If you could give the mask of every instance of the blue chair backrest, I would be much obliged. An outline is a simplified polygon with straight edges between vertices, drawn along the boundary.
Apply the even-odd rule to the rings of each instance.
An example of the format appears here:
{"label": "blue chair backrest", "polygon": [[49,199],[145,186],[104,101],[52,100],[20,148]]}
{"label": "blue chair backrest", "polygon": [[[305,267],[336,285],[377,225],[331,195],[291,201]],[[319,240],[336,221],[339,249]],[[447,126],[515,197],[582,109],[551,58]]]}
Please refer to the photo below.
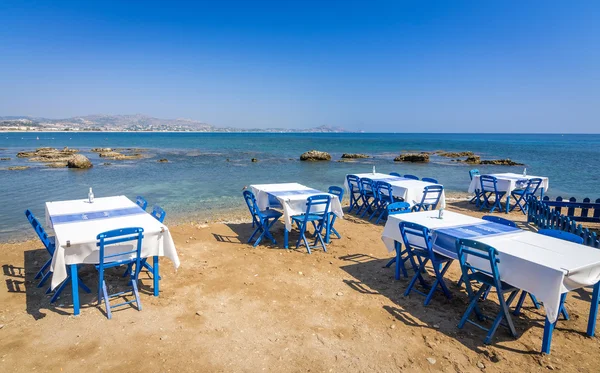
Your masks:
{"label": "blue chair backrest", "polygon": [[390,172],[389,175],[398,177],[402,177],[400,176],[402,175],[396,172]]}
{"label": "blue chair backrest", "polygon": [[156,205],[155,205],[152,210],[151,215],[155,218],[160,222],[163,223],[164,219],[165,219],[166,213],[160,206]]}
{"label": "blue chair backrest", "polygon": [[324,215],[328,214],[331,200],[331,196],[327,195],[313,195],[315,196],[308,197],[306,205],[307,206],[306,213],[306,220],[309,214]]}
{"label": "blue chair backrest", "polygon": [[584,241],[583,238],[573,233],[558,230],[548,229],[540,229],[537,233],[544,235],[560,239],[579,244],[583,244]]}
{"label": "blue chair backrest", "polygon": [[392,188],[391,184],[382,181],[378,181],[375,185],[377,199],[381,201],[386,201],[389,203],[393,203],[394,201],[392,192]]}
{"label": "blue chair backrest", "polygon": [[480,175],[480,173],[478,169],[473,169],[469,171],[469,175],[471,180],[472,180],[474,176],[479,175]]}
{"label": "blue chair backrest", "polygon": [[539,188],[542,182],[542,178],[533,178],[528,180],[527,185],[525,189],[525,193],[528,194],[535,194]]}
{"label": "blue chair backrest", "polygon": [[433,252],[430,232],[428,228],[418,224],[404,221],[399,223],[399,227],[405,246],[410,249],[414,253],[423,256],[433,256]]}
{"label": "blue chair backrest", "polygon": [[435,183],[433,184],[438,184],[438,181],[436,179],[430,178],[422,178],[422,181],[426,182]]}
{"label": "blue chair backrest", "polygon": [[250,190],[245,190],[243,193],[244,198],[252,217],[255,224],[260,224],[260,221],[263,217],[263,215],[258,207],[255,196]]}
{"label": "blue chair backrest", "polygon": [[144,210],[146,210],[148,202],[141,196],[137,196],[136,199],[136,204],[141,208]]}
{"label": "blue chair backrest", "polygon": [[[477,241],[466,239],[456,239],[456,250],[458,254],[458,258],[462,269],[463,277],[469,277],[471,273],[480,272],[484,273],[493,277],[498,288],[500,288],[500,279],[498,267],[499,260],[497,257],[496,249],[483,243]],[[483,259],[486,261],[484,262],[475,259],[477,258]],[[483,262],[487,265],[482,266]]]}
{"label": "blue chair backrest", "polygon": [[369,178],[361,178],[360,181],[360,189],[362,193],[366,193],[370,192],[375,193],[375,186],[373,180]]}
{"label": "blue chair backrest", "polygon": [[28,220],[41,241],[51,256],[54,254],[54,250],[55,248],[52,242],[42,226],[29,209],[25,210],[25,214]]}
{"label": "blue chair backrest", "polygon": [[415,180],[419,180],[419,178],[418,177],[414,175],[406,174],[405,176],[404,174],[404,178],[412,179]]}
{"label": "blue chair backrest", "polygon": [[439,202],[442,193],[444,189],[442,185],[431,185],[425,187],[422,199],[420,204],[424,206],[430,206],[432,209],[436,207]]}
{"label": "blue chair backrest", "polygon": [[392,215],[406,213],[410,213],[411,211],[411,207],[409,203],[405,202],[395,202],[388,205],[387,208],[388,215]]}
{"label": "blue chair backrest", "polygon": [[516,223],[507,219],[495,216],[490,215],[486,215],[481,218],[484,220],[496,223],[501,224],[512,227],[517,227]]}
{"label": "blue chair backrest", "polygon": [[340,202],[342,202],[344,194],[344,189],[338,186],[330,186],[328,190],[329,193],[337,196]]}
{"label": "blue chair backrest", "polygon": [[347,175],[346,178],[350,194],[353,194],[360,193],[360,179],[358,176],[354,175]]}
{"label": "blue chair backrest", "polygon": [[[96,238],[97,242],[96,246],[99,247],[99,264],[101,268],[108,263],[128,259],[130,259],[132,254],[135,254],[138,262],[136,268],[138,271],[142,244],[143,234],[144,230],[140,227],[132,227],[113,230],[98,234]],[[110,254],[106,255],[105,248],[112,245],[117,245],[115,248],[122,248],[123,252],[115,249],[110,250]],[[124,243],[136,241],[136,245],[118,245]],[[127,249],[133,247],[133,249]]]}
{"label": "blue chair backrest", "polygon": [[482,175],[480,176],[480,180],[481,188],[482,192],[493,192],[497,193],[497,178],[493,176],[489,175]]}

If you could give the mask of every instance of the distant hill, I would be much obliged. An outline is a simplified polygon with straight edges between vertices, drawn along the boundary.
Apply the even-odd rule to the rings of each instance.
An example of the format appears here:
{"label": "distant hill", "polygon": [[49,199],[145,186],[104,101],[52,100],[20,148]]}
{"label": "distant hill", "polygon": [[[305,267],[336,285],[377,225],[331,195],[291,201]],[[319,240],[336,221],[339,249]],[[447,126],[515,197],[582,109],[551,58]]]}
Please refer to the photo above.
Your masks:
{"label": "distant hill", "polygon": [[70,131],[186,131],[209,132],[349,132],[340,127],[320,126],[308,129],[261,128],[251,129],[245,129],[229,127],[217,127],[200,121],[188,119],[161,119],[141,114],[127,115],[110,115],[99,114],[95,115],[80,116],[62,119],[53,119],[40,117],[18,116],[0,116],[0,130]]}

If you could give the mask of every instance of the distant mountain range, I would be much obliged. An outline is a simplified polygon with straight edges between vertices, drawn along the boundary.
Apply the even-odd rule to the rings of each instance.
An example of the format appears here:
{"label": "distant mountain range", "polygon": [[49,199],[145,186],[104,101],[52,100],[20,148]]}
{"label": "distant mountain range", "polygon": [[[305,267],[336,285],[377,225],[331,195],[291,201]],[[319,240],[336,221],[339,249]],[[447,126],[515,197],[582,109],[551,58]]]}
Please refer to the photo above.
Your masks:
{"label": "distant mountain range", "polygon": [[106,115],[100,114],[74,117],[63,119],[54,119],[38,117],[20,116],[0,116],[0,130],[31,131],[183,131],[206,132],[349,132],[340,127],[322,126],[306,129],[295,129],[273,128],[262,129],[258,128],[252,129],[245,129],[229,127],[218,127],[199,121],[188,119],[161,119],[141,114],[129,115]]}

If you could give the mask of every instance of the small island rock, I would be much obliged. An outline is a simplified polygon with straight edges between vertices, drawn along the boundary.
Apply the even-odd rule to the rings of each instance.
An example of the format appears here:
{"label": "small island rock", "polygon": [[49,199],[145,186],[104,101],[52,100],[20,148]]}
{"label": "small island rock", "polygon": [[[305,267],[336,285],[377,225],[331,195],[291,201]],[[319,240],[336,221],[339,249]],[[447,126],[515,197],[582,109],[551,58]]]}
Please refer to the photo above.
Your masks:
{"label": "small island rock", "polygon": [[253,158],[252,157],[251,162],[256,163],[254,162],[258,162],[258,159],[257,158]]}
{"label": "small island rock", "polygon": [[301,161],[329,161],[331,160],[331,156],[329,153],[315,150],[311,150],[311,151],[306,152],[301,155],[300,158]]}
{"label": "small island rock", "polygon": [[470,151],[458,152],[450,152],[440,151],[435,154],[438,154],[439,156],[451,158],[466,157],[474,156],[474,153]]}
{"label": "small island rock", "polygon": [[396,162],[420,162],[422,163],[429,162],[429,154],[425,153],[406,153],[400,155],[393,160]]}
{"label": "small island rock", "polygon": [[341,158],[346,159],[358,159],[369,158],[370,156],[365,154],[357,153],[345,153],[343,154],[342,154]]}
{"label": "small island rock", "polygon": [[30,168],[29,166],[11,166],[13,167],[8,167],[8,170],[26,170]]}
{"label": "small island rock", "polygon": [[160,163],[165,163],[169,162],[168,159],[164,158],[160,159],[157,161]]}
{"label": "small island rock", "polygon": [[67,162],[67,167],[70,168],[86,169],[92,167],[92,163],[91,162],[86,156],[79,154],[74,154]]}

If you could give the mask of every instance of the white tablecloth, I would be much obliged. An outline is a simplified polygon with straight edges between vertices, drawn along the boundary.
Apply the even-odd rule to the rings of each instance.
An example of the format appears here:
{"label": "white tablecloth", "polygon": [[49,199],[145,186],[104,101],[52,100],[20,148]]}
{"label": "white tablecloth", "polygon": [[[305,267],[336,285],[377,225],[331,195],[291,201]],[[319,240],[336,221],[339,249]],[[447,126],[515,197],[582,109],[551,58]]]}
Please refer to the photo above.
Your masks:
{"label": "white tablecloth", "polygon": [[[561,294],[576,289],[593,285],[600,281],[600,250],[527,231],[520,230],[515,232],[503,234],[493,234],[470,238],[494,247],[498,252],[500,277],[505,282],[534,294],[544,305],[548,319],[552,322],[556,321],[558,314]],[[382,239],[389,251],[394,251],[394,241],[403,242],[398,226],[401,221],[413,222],[427,227],[432,230],[435,251],[446,256],[456,258],[456,252],[452,253],[436,244],[436,231],[447,232],[447,228],[490,223],[483,220],[454,212],[446,211],[443,219],[438,219],[436,210],[413,213],[393,215],[388,220],[383,232]]]}
{"label": "white tablecloth", "polygon": [[113,196],[115,197],[96,198],[94,202],[90,203],[86,200],[78,200],[51,202],[46,202],[46,224],[54,230],[56,238],[56,250],[53,257],[51,267],[53,274],[50,287],[54,288],[67,278],[67,265],[78,264],[97,264],[99,260],[99,251],[96,245],[96,236],[100,233],[120,228],[139,227],[144,229],[141,257],[166,256],[173,262],[176,269],[180,264],[173,240],[167,227],[145,212],[125,196]]}
{"label": "white tablecloth", "polygon": [[[547,191],[549,186],[549,181],[548,177],[533,176],[531,175],[523,176],[522,174],[510,173],[501,173],[497,174],[485,174],[487,175],[497,177],[497,188],[499,192],[505,192],[509,195],[513,190],[526,187],[527,180],[534,178],[539,178],[543,180],[539,188],[544,188],[544,191]],[[481,189],[480,179],[479,175],[475,175],[471,181],[468,191],[470,193],[474,193],[475,189]]]}
{"label": "white tablecloth", "polygon": [[297,215],[305,213],[306,209],[307,198],[311,196],[318,195],[327,194],[331,196],[330,211],[334,213],[337,217],[343,218],[343,213],[341,203],[336,195],[330,194],[326,192],[322,192],[297,183],[278,183],[274,184],[265,184],[249,185],[252,191],[256,197],[258,206],[262,210],[269,208],[283,207],[285,228],[291,232],[292,224],[291,216]]}
{"label": "white tablecloth", "polygon": [[[359,174],[352,174],[361,178],[369,178],[375,181],[384,181],[388,183],[392,186],[392,193],[394,197],[401,198],[412,206],[421,202],[425,186],[440,185],[418,180],[409,179],[402,177],[396,177],[388,174],[378,173],[361,173]],[[445,193],[443,190],[437,208],[445,208],[446,205],[445,200]],[[344,183],[347,193],[349,190],[347,183],[347,179],[345,179]]]}

